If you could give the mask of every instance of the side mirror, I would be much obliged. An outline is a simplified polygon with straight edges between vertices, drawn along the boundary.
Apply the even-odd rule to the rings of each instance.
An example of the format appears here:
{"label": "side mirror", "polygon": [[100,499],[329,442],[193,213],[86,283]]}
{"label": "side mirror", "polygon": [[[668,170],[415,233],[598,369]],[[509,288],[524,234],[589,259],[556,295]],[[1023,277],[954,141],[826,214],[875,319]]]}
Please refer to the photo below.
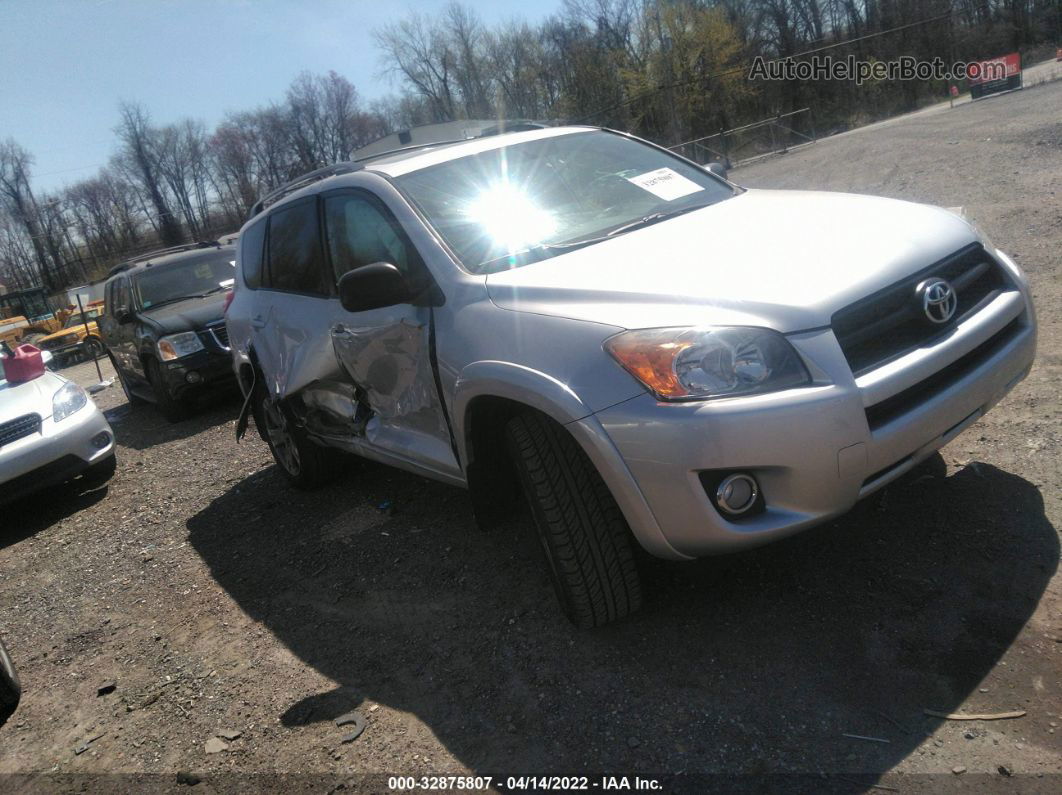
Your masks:
{"label": "side mirror", "polygon": [[708,171],[717,176],[724,179],[727,179],[727,167],[722,162],[714,161],[709,163],[705,166]]}
{"label": "side mirror", "polygon": [[410,302],[414,296],[405,278],[395,265],[385,262],[376,262],[349,271],[340,278],[338,285],[340,302],[344,309],[351,312],[358,312]]}
{"label": "side mirror", "polygon": [[124,325],[130,323],[134,318],[132,313],[129,308],[125,306],[117,307],[116,314],[117,323]]}

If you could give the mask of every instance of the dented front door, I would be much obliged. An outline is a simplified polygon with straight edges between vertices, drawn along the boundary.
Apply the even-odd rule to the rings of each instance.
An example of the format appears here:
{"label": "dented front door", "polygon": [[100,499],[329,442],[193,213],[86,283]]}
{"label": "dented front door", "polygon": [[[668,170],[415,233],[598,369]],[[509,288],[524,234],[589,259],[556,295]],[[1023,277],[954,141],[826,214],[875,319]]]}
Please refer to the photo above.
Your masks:
{"label": "dented front door", "polygon": [[453,450],[448,423],[436,386],[431,359],[431,309],[407,304],[359,313],[343,313],[330,332],[337,360],[356,388],[359,400],[372,412],[365,427],[365,440],[374,447],[434,470],[454,475],[461,474]]}
{"label": "dented front door", "polygon": [[[403,304],[359,312],[349,312],[340,308],[331,329],[331,340],[337,361],[354,386],[359,403],[367,409],[363,440],[375,449],[440,473],[461,477],[446,415],[436,384],[433,365],[432,307]],[[336,282],[345,272],[376,262],[388,262],[396,266],[412,287],[425,286],[427,274],[418,252],[385,203],[367,190],[343,190],[324,195],[323,205],[326,246]]]}

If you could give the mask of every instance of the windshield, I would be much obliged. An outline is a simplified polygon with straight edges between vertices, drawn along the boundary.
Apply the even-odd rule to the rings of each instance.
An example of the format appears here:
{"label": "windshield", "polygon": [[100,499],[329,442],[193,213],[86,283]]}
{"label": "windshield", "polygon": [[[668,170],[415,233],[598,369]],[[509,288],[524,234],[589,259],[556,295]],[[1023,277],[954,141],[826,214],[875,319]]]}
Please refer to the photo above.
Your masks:
{"label": "windshield", "polygon": [[231,287],[234,279],[234,269],[233,254],[231,250],[223,251],[184,258],[178,262],[150,267],[135,276],[133,280],[140,307],[144,309],[189,297],[197,297]]}
{"label": "windshield", "polygon": [[83,313],[76,313],[68,318],[65,324],[64,328],[73,328],[95,320],[100,316],[100,309],[87,310]]}
{"label": "windshield", "polygon": [[521,143],[442,163],[397,177],[395,181],[469,270],[483,273],[520,266],[605,238],[610,232],[621,233],[646,222],[720,201],[734,195],[734,189],[696,166],[660,150],[616,134],[600,131],[588,131]]}

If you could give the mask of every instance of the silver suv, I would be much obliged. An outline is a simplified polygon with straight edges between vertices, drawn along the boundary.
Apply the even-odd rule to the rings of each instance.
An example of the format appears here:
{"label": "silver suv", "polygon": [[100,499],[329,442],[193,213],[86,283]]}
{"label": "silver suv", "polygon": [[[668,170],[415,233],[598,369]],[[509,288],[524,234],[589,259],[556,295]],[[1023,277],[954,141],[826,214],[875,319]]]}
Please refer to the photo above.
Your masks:
{"label": "silver suv", "polygon": [[568,126],[400,151],[311,173],[261,200],[239,237],[236,289],[226,316],[236,371],[246,398],[238,434],[252,417],[280,467],[295,486],[312,487],[329,476],[334,451],[353,453],[469,489],[478,521],[489,525],[524,496],[530,505],[561,603],[575,624],[593,627],[629,614],[642,600],[633,545],[665,558],[686,559],[759,545],[823,522],[902,475],[977,420],[1029,372],[1035,352],[1035,320],[1025,276],[961,216],[940,208],[860,195],[741,189],[716,173],[627,134]]}

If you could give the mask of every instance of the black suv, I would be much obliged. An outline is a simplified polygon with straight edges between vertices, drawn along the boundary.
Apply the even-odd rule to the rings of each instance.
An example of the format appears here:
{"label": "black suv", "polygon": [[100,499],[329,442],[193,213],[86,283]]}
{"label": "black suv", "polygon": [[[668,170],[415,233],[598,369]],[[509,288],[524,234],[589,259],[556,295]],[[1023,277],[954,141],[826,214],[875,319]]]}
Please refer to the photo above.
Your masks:
{"label": "black suv", "polygon": [[130,405],[146,400],[155,403],[167,419],[174,423],[187,416],[191,400],[199,394],[235,386],[223,311],[234,280],[235,246],[212,243],[197,243],[150,253],[113,269],[105,285],[105,309],[97,324]]}

